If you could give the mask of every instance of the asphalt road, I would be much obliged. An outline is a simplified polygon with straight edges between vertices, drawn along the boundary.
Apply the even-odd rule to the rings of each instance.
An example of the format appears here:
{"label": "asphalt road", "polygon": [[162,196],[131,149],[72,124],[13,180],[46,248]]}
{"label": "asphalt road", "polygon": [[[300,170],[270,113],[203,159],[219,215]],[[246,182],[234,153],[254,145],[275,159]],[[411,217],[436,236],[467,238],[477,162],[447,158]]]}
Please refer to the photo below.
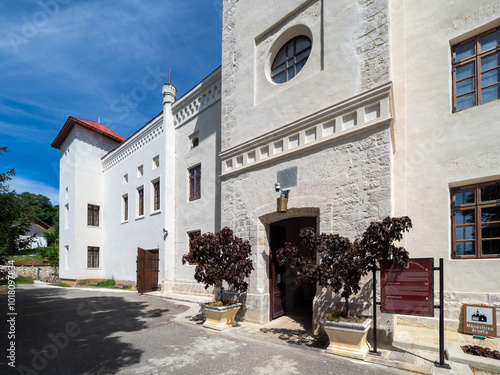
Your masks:
{"label": "asphalt road", "polygon": [[[0,334],[0,374],[48,374],[52,375],[109,374],[224,374],[228,375],[247,374],[271,374],[275,375],[304,374],[366,375],[409,374],[402,371],[325,354],[319,351],[277,344],[235,334],[230,331],[217,332],[198,326],[171,321],[175,315],[185,311],[186,307],[163,300],[130,292],[90,291],[73,288],[58,288],[33,285],[22,285],[16,287],[14,311],[18,315],[9,315],[8,294],[0,295],[2,322]],[[8,366],[15,362],[15,367]]]}

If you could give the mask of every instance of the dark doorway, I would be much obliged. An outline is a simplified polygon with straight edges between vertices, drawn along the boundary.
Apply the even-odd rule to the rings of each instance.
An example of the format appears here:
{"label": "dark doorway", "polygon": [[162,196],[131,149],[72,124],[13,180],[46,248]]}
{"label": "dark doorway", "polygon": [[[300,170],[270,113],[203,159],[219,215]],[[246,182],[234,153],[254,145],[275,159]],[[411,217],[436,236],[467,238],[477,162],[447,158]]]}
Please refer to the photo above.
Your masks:
{"label": "dark doorway", "polygon": [[158,249],[154,250],[147,250],[138,248],[137,263],[137,289],[139,293],[145,293],[158,290],[159,260],[159,253]]}
{"label": "dark doorway", "polygon": [[317,230],[317,217],[300,217],[282,220],[271,224],[269,232],[270,238],[269,286],[270,294],[270,320],[275,319],[283,315],[297,316],[304,317],[308,320],[312,320],[312,314],[313,300],[316,293],[316,289],[315,284],[304,283],[296,285],[293,269],[292,271],[288,265],[280,266],[275,258],[276,250],[284,246],[285,242],[289,242],[300,247],[300,243],[299,234],[301,229],[305,227],[311,227]]}

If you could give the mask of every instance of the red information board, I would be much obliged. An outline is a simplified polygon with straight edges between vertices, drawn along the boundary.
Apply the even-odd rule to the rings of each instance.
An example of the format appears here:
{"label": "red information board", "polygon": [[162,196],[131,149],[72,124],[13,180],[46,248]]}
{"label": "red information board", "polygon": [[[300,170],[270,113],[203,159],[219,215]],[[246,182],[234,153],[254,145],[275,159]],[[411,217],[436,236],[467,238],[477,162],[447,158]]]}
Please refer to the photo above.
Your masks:
{"label": "red information board", "polygon": [[433,286],[434,260],[431,258],[427,259],[411,259],[406,267],[403,266],[394,261],[381,261],[382,307],[382,312],[389,313],[413,315],[426,316],[434,316],[434,299]]}

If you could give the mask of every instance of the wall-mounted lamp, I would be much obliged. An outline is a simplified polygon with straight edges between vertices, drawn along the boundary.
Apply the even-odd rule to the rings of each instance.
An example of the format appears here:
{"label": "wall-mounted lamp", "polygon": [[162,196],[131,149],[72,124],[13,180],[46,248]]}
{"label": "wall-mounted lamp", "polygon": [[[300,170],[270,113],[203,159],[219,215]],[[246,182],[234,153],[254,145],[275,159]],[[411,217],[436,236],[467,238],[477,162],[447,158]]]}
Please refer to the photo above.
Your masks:
{"label": "wall-mounted lamp", "polygon": [[167,231],[164,227],[163,229],[163,232],[165,237],[169,236],[168,235],[168,229]]}
{"label": "wall-mounted lamp", "polygon": [[277,200],[277,212],[282,213],[286,213],[287,211],[287,203],[290,190],[289,188],[283,189],[282,190],[279,183],[275,183],[274,185],[275,189],[276,192],[280,192],[280,196]]}

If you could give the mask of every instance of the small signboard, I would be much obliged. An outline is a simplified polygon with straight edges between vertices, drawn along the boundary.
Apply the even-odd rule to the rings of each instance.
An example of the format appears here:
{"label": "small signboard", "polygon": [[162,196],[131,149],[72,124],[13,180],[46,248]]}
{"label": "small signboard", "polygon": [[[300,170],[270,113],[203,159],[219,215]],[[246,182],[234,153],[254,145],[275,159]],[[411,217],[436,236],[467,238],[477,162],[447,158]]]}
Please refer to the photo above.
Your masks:
{"label": "small signboard", "polygon": [[412,315],[427,316],[434,317],[434,284],[433,280],[434,266],[434,261],[431,257],[427,259],[411,259],[405,267],[394,261],[381,261],[382,305],[382,312],[388,313]]}
{"label": "small signboard", "polygon": [[464,305],[464,333],[475,335],[497,337],[496,312],[496,308],[491,306],[469,305]]}

